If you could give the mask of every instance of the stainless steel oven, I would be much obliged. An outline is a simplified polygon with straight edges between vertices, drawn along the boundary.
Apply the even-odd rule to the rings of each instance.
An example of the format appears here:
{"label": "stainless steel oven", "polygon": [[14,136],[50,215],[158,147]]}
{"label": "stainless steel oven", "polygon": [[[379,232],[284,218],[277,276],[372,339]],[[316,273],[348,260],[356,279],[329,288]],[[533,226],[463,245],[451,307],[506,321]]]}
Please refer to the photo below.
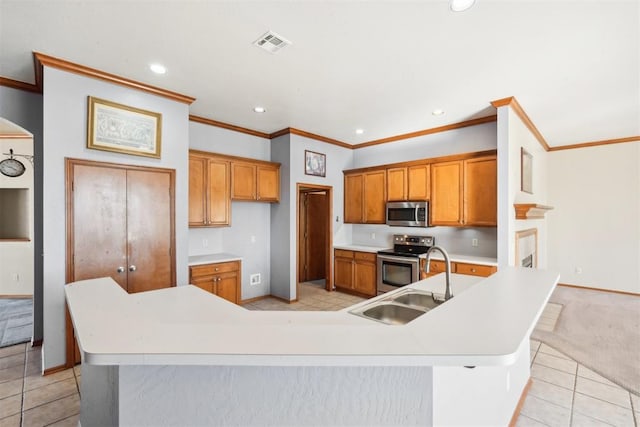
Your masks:
{"label": "stainless steel oven", "polygon": [[394,248],[387,250],[379,251],[377,255],[377,294],[391,291],[403,286],[416,282],[420,280],[419,261],[419,255],[427,252],[430,247],[434,245],[434,237],[428,236],[411,236],[398,234],[394,236]]}

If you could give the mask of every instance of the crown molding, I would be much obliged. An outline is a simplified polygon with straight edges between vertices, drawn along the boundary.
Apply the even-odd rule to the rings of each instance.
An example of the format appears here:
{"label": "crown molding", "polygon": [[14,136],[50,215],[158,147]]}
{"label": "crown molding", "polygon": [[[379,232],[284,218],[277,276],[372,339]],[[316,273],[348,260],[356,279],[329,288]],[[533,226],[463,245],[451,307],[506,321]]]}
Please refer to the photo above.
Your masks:
{"label": "crown molding", "polygon": [[548,151],[552,152],[557,151],[573,149],[599,146],[631,142],[640,142],[640,135],[638,136],[626,137],[622,138],[603,140],[581,143],[561,146],[557,146],[551,147]]}
{"label": "crown molding", "polygon": [[195,122],[208,125],[226,129],[259,137],[267,139],[271,139],[271,134],[265,133],[242,127],[206,118],[189,114],[189,120]]}
{"label": "crown molding", "polygon": [[190,104],[194,102],[195,98],[136,81],[99,70],[43,54],[38,52],[33,52],[34,57],[37,85],[42,88],[42,67],[46,66],[81,75],[134,89],[139,90],[186,104]]}
{"label": "crown molding", "polygon": [[550,147],[542,135],[518,102],[515,97],[511,97],[505,98],[493,101],[490,103],[496,108],[506,106],[510,107],[515,112],[525,125],[532,133],[538,141],[545,151],[549,151]]}
{"label": "crown molding", "polygon": [[355,147],[350,144],[341,141],[326,137],[316,134],[304,131],[299,129],[289,127],[270,134],[271,139],[284,135],[289,134],[293,134],[313,139],[327,143],[345,148],[352,149]]}
{"label": "crown molding", "polygon": [[493,122],[497,121],[497,115],[487,116],[456,123],[418,131],[380,139],[366,142],[354,145],[355,149],[403,140],[436,133],[444,132],[456,129]]}
{"label": "crown molding", "polygon": [[32,84],[0,76],[0,86],[4,86],[9,87],[16,89],[37,93],[42,93],[42,88],[36,84]]}

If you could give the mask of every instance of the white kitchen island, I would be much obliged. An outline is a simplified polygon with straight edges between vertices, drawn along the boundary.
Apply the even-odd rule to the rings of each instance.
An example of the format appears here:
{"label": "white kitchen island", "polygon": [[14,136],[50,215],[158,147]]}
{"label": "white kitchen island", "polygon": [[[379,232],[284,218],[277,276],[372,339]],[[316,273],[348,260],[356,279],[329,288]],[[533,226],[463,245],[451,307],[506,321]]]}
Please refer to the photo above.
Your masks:
{"label": "white kitchen island", "polygon": [[[404,325],[391,326],[350,314],[348,309],[335,312],[249,311],[190,285],[129,295],[109,278],[76,282],[64,287],[82,355],[81,424],[87,425],[507,425],[529,378],[529,336],[557,282],[559,275],[540,270],[505,268],[487,279],[452,274],[453,299]],[[444,293],[443,273],[408,286],[437,293]]]}

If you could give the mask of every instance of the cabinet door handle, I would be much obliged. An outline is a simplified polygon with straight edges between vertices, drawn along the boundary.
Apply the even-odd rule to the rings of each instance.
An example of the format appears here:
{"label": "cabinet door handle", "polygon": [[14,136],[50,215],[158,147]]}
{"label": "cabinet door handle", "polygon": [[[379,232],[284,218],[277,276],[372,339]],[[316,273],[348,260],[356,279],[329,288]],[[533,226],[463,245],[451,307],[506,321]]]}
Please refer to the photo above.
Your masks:
{"label": "cabinet door handle", "polygon": [[120,266],[117,268],[117,272],[119,273],[123,273],[125,270],[126,269],[122,266]]}
{"label": "cabinet door handle", "polygon": [[215,271],[219,271],[219,268],[217,267],[213,270]]}
{"label": "cabinet door handle", "polygon": [[473,268],[472,267],[471,272],[475,273],[477,271],[475,270],[477,269]]}
{"label": "cabinet door handle", "polygon": [[137,268],[135,265],[131,265],[129,268],[129,271],[134,272],[138,269]]}

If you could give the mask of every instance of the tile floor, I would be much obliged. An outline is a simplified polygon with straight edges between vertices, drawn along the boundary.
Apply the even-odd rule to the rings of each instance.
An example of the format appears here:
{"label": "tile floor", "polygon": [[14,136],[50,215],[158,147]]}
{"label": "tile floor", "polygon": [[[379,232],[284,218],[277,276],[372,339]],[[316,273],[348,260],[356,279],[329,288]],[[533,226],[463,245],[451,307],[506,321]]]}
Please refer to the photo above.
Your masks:
{"label": "tile floor", "polygon": [[[640,397],[633,395],[559,352],[537,341],[531,341],[531,375],[533,383],[516,424],[520,427],[534,426],[546,426],[550,427],[569,426],[573,427],[602,426],[640,427]],[[26,344],[0,348],[0,427],[11,426],[76,426],[80,407],[79,387],[81,378],[79,367],[44,377],[40,375],[41,363],[39,348],[32,348]],[[337,292],[327,293],[321,286],[305,284],[301,285],[299,302],[291,304],[272,298],[268,298],[244,305],[249,310],[338,310],[360,302],[362,298]],[[556,304],[548,304],[537,327],[546,330],[552,329],[563,307]]]}

